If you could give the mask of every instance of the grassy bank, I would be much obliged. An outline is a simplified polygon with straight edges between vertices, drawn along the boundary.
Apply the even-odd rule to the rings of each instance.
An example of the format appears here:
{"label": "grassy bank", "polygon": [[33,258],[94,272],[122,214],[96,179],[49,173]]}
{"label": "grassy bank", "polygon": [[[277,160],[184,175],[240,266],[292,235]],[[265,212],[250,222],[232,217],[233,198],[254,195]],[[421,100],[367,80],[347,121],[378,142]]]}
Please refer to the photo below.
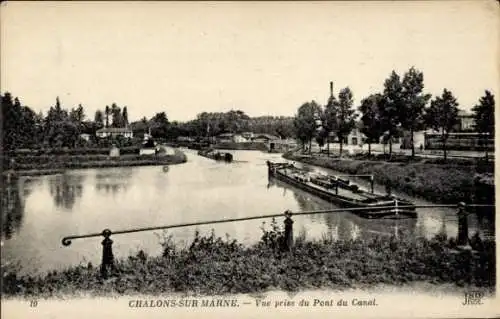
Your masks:
{"label": "grassy bank", "polygon": [[279,289],[289,291],[324,288],[342,289],[353,288],[369,288],[380,284],[403,285],[425,282],[435,284],[455,284],[461,287],[478,287],[491,292],[495,286],[495,245],[493,241],[483,242],[475,238],[470,242],[475,252],[455,250],[455,241],[440,235],[430,240],[423,238],[402,239],[394,238],[375,238],[368,240],[336,241],[326,238],[316,241],[309,241],[304,238],[297,239],[292,253],[283,252],[279,249],[282,236],[281,231],[265,231],[260,242],[250,247],[246,247],[233,240],[217,238],[213,235],[201,237],[197,235],[189,247],[179,249],[174,246],[169,238],[162,242],[163,256],[151,257],[140,251],[137,255],[117,261],[114,277],[102,279],[99,268],[90,264],[72,267],[66,270],[36,277],[18,276],[12,267],[2,267],[2,293],[4,297],[27,297],[34,296],[45,297],[64,296],[77,294],[106,295],[111,293],[126,294],[150,294],[181,293],[206,295],[263,292]]}
{"label": "grassy bank", "polygon": [[[418,196],[437,203],[457,203],[461,201],[471,203],[478,195],[479,190],[474,181],[477,171],[473,162],[464,160],[456,160],[449,163],[443,163],[438,159],[430,159],[411,161],[396,158],[391,162],[374,159],[348,158],[334,158],[323,156],[303,157],[290,152],[283,155],[288,160],[293,160],[331,169],[349,174],[373,174],[377,184],[388,185],[392,188],[406,193],[411,196]],[[482,196],[489,191],[493,197],[494,191],[494,184],[481,190]]]}
{"label": "grassy bank", "polygon": [[150,155],[143,155],[127,154],[116,157],[110,157],[106,155],[19,155],[15,157],[15,171],[17,175],[32,175],[53,174],[65,169],[98,168],[113,167],[138,166],[155,165],[167,165],[185,163],[187,159],[186,155],[181,150],[174,150],[174,154]]}
{"label": "grassy bank", "polygon": [[[5,155],[9,157],[24,156],[34,155],[32,156],[51,155],[105,155],[109,154],[110,147],[82,147],[78,148],[53,148],[31,149],[20,149],[9,151],[4,152],[4,156]],[[120,147],[120,154],[139,154],[140,150],[140,146],[128,146],[126,147]]]}

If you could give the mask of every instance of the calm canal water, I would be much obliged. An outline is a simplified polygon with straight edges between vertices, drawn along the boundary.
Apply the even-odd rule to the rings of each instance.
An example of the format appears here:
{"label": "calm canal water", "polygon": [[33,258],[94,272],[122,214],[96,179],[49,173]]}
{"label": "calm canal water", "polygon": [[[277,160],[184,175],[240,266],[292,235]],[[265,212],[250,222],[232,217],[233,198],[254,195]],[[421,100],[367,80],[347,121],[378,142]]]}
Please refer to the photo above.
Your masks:
{"label": "calm canal water", "polygon": [[[280,182],[268,179],[266,160],[283,161],[280,154],[269,154],[256,151],[231,151],[236,162],[229,164],[218,162],[199,156],[193,151],[185,150],[188,156],[188,163],[171,166],[167,173],[160,167],[137,167],[73,170],[61,175],[42,176],[21,179],[4,193],[1,207],[3,216],[2,237],[3,262],[17,263],[22,266],[22,272],[34,274],[90,262],[98,266],[101,256],[101,237],[74,240],[68,248],[61,244],[63,236],[99,232],[106,228],[115,230],[268,214],[279,213],[289,209],[293,211],[302,211],[333,208],[331,204]],[[430,237],[443,230],[450,236],[456,236],[457,230],[456,209],[420,209],[418,219],[404,222],[366,220],[349,213],[294,216],[295,236],[305,235],[309,239],[320,239],[325,237],[337,239],[351,239],[376,235],[389,236],[395,233],[405,241],[405,233],[422,235]],[[260,239],[263,221],[269,226],[271,220],[253,220],[249,221],[172,229],[167,232],[180,247],[189,245],[196,230],[207,235],[213,230],[217,236],[233,238],[249,246]],[[112,235],[114,253],[116,258],[127,257],[141,249],[152,255],[161,254],[160,242],[165,233],[160,231]],[[471,234],[479,228],[485,233],[494,233],[487,221],[478,222],[474,216],[470,216],[469,224]],[[412,199],[419,204],[431,204],[422,200]],[[383,193],[383,188],[376,186],[376,190]],[[364,181],[360,181],[361,185],[368,186]]]}

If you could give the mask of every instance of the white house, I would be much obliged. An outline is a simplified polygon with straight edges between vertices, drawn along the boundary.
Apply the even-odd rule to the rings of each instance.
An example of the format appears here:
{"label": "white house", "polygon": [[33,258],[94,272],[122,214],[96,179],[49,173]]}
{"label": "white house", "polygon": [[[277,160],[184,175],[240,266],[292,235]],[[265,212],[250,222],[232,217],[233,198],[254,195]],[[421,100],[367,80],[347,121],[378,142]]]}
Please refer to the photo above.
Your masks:
{"label": "white house", "polygon": [[133,136],[133,132],[131,129],[127,128],[103,128],[96,131],[97,138],[98,137],[102,138],[110,136],[114,137],[117,136],[122,136],[128,138],[132,138]]}
{"label": "white house", "polygon": [[248,142],[248,141],[242,134],[226,133],[222,133],[217,136],[216,139],[218,143],[232,142],[237,143],[241,143]]}
{"label": "white house", "polygon": [[114,144],[110,150],[109,156],[112,157],[118,157],[120,156],[120,152],[119,148],[117,148]]}
{"label": "white house", "polygon": [[248,140],[250,140],[254,137],[254,133],[252,132],[242,132],[241,135]]}
{"label": "white house", "polygon": [[80,138],[88,142],[89,140],[90,142],[90,134],[85,133],[81,133],[83,134],[80,134]]}
{"label": "white house", "polygon": [[475,122],[474,115],[463,110],[459,110],[457,117],[459,122],[459,130],[463,131],[472,130],[473,130],[475,126]]}

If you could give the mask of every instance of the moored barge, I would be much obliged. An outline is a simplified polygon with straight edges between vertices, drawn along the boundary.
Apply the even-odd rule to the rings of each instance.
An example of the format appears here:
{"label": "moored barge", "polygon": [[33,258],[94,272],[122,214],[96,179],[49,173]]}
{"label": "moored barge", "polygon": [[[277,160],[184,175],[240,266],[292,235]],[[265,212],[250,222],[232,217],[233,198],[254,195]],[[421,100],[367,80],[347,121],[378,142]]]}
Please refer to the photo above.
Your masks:
{"label": "moored barge", "polygon": [[227,152],[225,153],[213,150],[214,149],[203,149],[198,151],[198,155],[212,159],[218,161],[224,161],[229,163],[233,161],[233,156],[232,154]]}
{"label": "moored barge", "polygon": [[270,176],[294,186],[339,206],[347,208],[369,208],[365,211],[352,211],[359,216],[372,219],[379,218],[387,218],[391,219],[406,218],[417,218],[417,213],[413,203],[395,196],[371,193],[360,189],[357,185],[351,184],[348,181],[333,177],[317,174],[313,174],[288,163],[275,163],[267,161],[268,171]]}

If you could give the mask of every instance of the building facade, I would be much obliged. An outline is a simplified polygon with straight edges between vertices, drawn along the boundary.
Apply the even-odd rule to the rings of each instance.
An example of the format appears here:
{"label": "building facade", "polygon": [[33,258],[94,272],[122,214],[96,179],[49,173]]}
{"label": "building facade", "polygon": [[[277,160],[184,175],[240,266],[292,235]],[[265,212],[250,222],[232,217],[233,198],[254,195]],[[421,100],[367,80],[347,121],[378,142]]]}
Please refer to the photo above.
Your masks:
{"label": "building facade", "polygon": [[475,122],[473,114],[462,110],[461,109],[458,113],[458,122],[459,128],[458,126],[458,131],[473,131],[475,128]]}
{"label": "building facade", "polygon": [[96,131],[96,136],[100,138],[103,138],[111,136],[114,137],[118,136],[122,136],[128,138],[132,138],[133,136],[133,132],[131,129],[125,128],[103,128]]}

